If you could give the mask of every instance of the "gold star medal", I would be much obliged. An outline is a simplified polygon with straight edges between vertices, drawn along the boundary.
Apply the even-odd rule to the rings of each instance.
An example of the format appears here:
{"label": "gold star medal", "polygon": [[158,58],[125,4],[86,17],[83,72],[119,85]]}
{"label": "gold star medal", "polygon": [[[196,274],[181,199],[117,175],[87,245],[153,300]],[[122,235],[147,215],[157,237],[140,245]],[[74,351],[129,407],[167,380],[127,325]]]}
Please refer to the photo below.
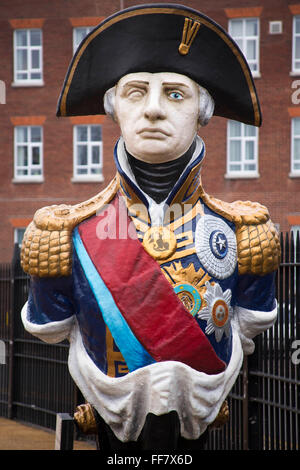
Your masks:
{"label": "gold star medal", "polygon": [[146,250],[154,259],[159,260],[163,260],[169,258],[175,252],[177,245],[176,238],[173,232],[167,228],[163,226],[153,226],[148,229],[144,235],[143,241],[143,245]]}

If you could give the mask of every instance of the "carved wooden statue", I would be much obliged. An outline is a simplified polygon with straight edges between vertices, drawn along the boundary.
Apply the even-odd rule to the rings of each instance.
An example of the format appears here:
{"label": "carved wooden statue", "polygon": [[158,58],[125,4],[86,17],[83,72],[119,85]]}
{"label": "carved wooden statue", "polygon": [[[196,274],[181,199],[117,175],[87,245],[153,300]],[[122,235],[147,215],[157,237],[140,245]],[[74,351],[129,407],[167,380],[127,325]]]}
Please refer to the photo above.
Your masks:
{"label": "carved wooden statue", "polygon": [[258,203],[236,201],[231,203],[221,201],[207,194],[202,185],[200,174],[205,152],[204,142],[198,134],[214,114],[255,126],[261,125],[261,114],[255,86],[246,60],[233,40],[219,25],[204,15],[182,5],[153,4],[134,7],[115,14],[98,25],[81,43],[69,67],[58,105],[57,116],[108,114],[120,125],[121,136],[115,147],[116,177],[99,195],[74,206],[60,205],[39,209],[27,230],[22,245],[22,266],[31,276],[30,296],[22,312],[24,326],[30,332],[47,342],[59,342],[67,338],[70,342],[69,371],[87,401],[74,416],[85,431],[99,433],[100,448],[111,449],[139,448],[143,449],[200,447],[208,426],[228,415],[226,399],[240,371],[244,354],[251,354],[254,348],[253,337],[272,325],[276,318],[276,302],[274,296],[274,274],[278,266],[280,247],[277,235],[266,208]]}

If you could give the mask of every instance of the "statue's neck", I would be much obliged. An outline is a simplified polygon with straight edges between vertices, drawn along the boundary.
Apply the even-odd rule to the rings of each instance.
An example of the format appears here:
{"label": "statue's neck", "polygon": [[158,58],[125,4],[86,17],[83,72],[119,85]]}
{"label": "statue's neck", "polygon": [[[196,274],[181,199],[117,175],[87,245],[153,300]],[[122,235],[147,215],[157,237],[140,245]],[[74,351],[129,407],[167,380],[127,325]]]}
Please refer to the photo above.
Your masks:
{"label": "statue's neck", "polygon": [[191,159],[196,146],[196,140],[195,140],[185,154],[175,160],[163,163],[148,163],[137,159],[126,151],[130,167],[140,188],[157,203],[159,203],[166,199],[185,168]]}

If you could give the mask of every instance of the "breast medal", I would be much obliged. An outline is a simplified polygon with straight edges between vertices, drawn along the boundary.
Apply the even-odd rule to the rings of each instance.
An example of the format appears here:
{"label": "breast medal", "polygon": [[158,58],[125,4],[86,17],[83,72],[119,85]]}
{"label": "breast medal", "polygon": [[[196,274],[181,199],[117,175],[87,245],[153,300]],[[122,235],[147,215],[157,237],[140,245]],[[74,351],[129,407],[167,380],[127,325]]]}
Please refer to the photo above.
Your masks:
{"label": "breast medal", "polygon": [[197,223],[195,234],[195,246],[197,255],[204,268],[214,277],[221,280],[229,277],[234,272],[237,262],[237,255],[236,240],[235,233],[221,218],[210,215],[204,215]]}

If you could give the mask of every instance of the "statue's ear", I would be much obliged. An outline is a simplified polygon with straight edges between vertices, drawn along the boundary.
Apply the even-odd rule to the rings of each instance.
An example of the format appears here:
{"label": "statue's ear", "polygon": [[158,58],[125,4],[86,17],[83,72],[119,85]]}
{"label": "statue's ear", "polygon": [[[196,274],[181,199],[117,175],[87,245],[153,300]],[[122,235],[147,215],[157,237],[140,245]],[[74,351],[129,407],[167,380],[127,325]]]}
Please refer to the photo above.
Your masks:
{"label": "statue's ear", "polygon": [[199,117],[198,121],[201,128],[202,127],[206,126],[213,115],[214,113],[215,103],[212,97],[206,89],[200,86],[199,87]]}
{"label": "statue's ear", "polygon": [[103,100],[104,109],[106,114],[111,117],[111,118],[114,122],[119,123],[116,112],[115,105],[116,86],[114,86],[106,91]]}

